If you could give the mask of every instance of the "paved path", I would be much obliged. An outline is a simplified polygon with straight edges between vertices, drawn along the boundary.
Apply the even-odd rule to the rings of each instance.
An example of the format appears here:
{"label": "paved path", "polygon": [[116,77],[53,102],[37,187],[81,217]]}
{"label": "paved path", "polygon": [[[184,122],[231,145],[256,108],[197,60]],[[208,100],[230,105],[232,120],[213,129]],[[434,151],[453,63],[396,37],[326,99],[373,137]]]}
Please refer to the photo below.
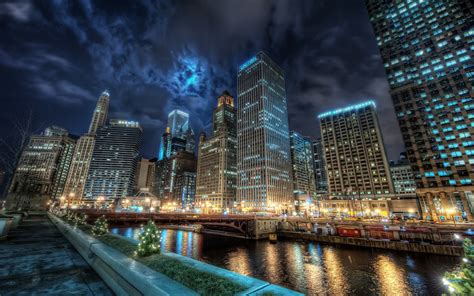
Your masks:
{"label": "paved path", "polygon": [[18,228],[10,232],[8,240],[0,241],[0,296],[13,295],[114,295],[102,280],[90,267],[76,251],[72,245],[68,242],[46,216],[31,216],[23,220]]}

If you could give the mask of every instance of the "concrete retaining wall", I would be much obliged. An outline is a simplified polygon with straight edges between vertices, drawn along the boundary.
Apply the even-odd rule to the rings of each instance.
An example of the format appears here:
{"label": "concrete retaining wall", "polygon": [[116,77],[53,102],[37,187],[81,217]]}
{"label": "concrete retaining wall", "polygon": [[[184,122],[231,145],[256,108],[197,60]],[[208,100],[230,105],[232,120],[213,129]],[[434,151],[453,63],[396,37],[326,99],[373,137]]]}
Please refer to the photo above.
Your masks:
{"label": "concrete retaining wall", "polygon": [[296,239],[301,239],[326,243],[332,243],[350,245],[364,247],[387,249],[401,251],[427,253],[440,255],[459,256],[463,256],[463,249],[462,247],[446,245],[438,245],[414,243],[409,243],[393,241],[372,240],[368,240],[364,238],[357,238],[334,236],[323,236],[307,233],[282,231],[277,234],[281,237]]}
{"label": "concrete retaining wall", "polygon": [[[155,271],[108,246],[50,214],[49,216],[51,220],[78,251],[81,255],[117,295],[198,295],[196,292],[175,281],[160,273]],[[182,262],[195,269],[217,275],[247,287],[247,289],[238,295],[261,295],[270,292],[274,295],[304,295],[297,292],[263,281],[249,277],[186,257],[173,253],[168,252],[163,254]]]}

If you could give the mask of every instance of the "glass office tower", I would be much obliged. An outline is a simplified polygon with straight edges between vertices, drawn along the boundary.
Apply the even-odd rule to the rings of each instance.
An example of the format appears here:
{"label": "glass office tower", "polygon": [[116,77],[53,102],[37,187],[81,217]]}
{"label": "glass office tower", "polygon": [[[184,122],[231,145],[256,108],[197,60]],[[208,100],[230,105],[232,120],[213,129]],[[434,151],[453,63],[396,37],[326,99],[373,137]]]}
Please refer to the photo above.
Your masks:
{"label": "glass office tower", "polygon": [[238,106],[237,111],[237,138],[238,142],[237,165],[237,201],[243,211],[267,211],[284,212],[293,206],[293,197],[288,120],[284,73],[281,68],[261,51],[240,66],[237,79]]}
{"label": "glass office tower", "polygon": [[473,185],[474,173],[473,169],[474,161],[474,91],[473,87],[474,71],[473,63],[474,29],[473,24],[474,6],[470,0],[441,0],[437,1],[423,0],[389,1],[365,0],[384,65],[390,87],[390,92],[406,148],[409,161],[413,170],[424,218],[433,220],[458,219],[471,219],[474,208]]}

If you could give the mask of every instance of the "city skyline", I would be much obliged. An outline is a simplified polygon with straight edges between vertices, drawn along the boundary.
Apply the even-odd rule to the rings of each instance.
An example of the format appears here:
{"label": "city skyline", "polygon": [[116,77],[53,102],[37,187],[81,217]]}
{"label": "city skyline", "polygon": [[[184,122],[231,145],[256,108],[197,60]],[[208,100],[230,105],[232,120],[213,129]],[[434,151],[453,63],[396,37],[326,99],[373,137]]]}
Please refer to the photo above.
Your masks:
{"label": "city skyline", "polygon": [[[208,46],[189,33],[193,28],[185,27],[178,37],[182,44],[164,44],[162,37],[154,39],[145,34],[165,34],[167,24],[156,24],[156,19],[149,21],[161,30],[153,32],[153,26],[145,24],[140,28],[131,25],[121,6],[109,11],[106,4],[86,7],[79,3],[61,7],[53,5],[38,6],[29,2],[22,17],[8,10],[0,18],[11,21],[3,37],[6,45],[14,32],[25,50],[15,51],[8,47],[2,47],[0,65],[14,75],[24,75],[25,79],[11,82],[8,76],[1,80],[11,84],[5,93],[4,105],[10,112],[0,114],[7,124],[0,131],[7,138],[11,136],[9,125],[12,114],[19,115],[27,104],[35,111],[35,127],[43,128],[52,124],[67,127],[71,134],[82,135],[89,123],[80,115],[91,111],[98,93],[105,89],[109,89],[111,97],[110,117],[138,121],[143,126],[145,142],[141,152],[147,157],[155,157],[161,136],[166,126],[166,115],[175,108],[191,114],[190,122],[194,129],[196,140],[201,131],[210,132],[212,128],[211,120],[208,115],[212,113],[213,99],[225,89],[236,97],[236,75],[239,65],[262,49],[287,72],[288,106],[290,128],[314,139],[318,138],[316,114],[364,99],[376,99],[384,121],[380,123],[385,134],[390,159],[395,159],[403,147],[389,95],[384,71],[363,1],[350,3],[322,1],[316,5],[308,1],[288,8],[286,3],[263,2],[255,7],[245,1],[212,37]],[[117,30],[125,34],[132,32],[146,41],[151,39],[150,48],[157,49],[163,58],[155,58],[147,49],[144,53],[138,49],[140,38],[133,38],[129,44],[118,44],[116,38],[104,39],[104,44],[94,43],[88,30],[103,37],[110,29],[100,27],[98,21],[87,22],[91,8],[102,22],[115,22]],[[150,11],[160,10],[160,16],[166,14],[165,20],[182,24],[194,6],[180,2],[169,4],[163,2],[161,7],[149,6]],[[60,49],[55,41],[44,37],[40,42],[34,38],[27,45],[31,32],[16,28],[34,23],[39,37],[54,24],[62,25],[59,36],[68,42],[67,51]],[[260,21],[251,12],[249,18],[254,26],[233,23],[255,8],[268,11]],[[313,44],[313,52],[305,45],[300,49],[282,42],[285,29],[299,44]],[[223,5],[203,5],[197,9],[203,14],[220,15]],[[229,34],[238,36],[229,42],[249,45],[221,48],[219,55],[214,50],[223,46],[220,41]],[[353,39],[365,46],[347,52],[345,44]],[[47,65],[51,70],[40,78],[33,74]],[[339,14],[335,20],[325,17],[326,12],[335,9]],[[292,10],[294,15],[286,19],[281,17],[279,11]],[[132,11],[141,14],[146,6],[140,2]],[[319,21],[310,19],[304,10],[320,16]],[[309,39],[313,32],[319,32],[315,37],[319,42],[317,46]],[[109,50],[112,58],[100,60],[99,53],[107,54]],[[137,62],[151,59],[148,68],[144,68]],[[118,66],[110,62],[120,57],[124,59]],[[80,77],[71,73],[74,68],[84,74]],[[279,25],[266,33],[263,28],[272,27],[272,23]],[[19,63],[11,63],[9,57],[16,57]],[[359,14],[348,13],[347,5]],[[193,18],[204,29],[208,26]],[[50,14],[52,19],[45,21],[45,16]],[[43,57],[43,63],[39,64],[38,57]],[[305,65],[303,60],[311,61]],[[112,49],[117,43],[117,50]]]}
{"label": "city skyline", "polygon": [[145,0],[123,1],[65,0],[55,1],[7,0],[0,3],[0,102],[0,239],[0,263],[6,280],[0,282],[0,294],[161,295],[474,295],[474,2],[470,0]]}

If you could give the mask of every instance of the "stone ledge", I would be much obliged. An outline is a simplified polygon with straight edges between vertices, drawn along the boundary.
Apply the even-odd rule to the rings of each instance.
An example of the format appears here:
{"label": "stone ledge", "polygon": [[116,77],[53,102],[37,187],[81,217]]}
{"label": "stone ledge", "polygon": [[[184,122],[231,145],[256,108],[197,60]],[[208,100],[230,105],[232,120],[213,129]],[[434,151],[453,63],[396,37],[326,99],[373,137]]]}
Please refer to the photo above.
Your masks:
{"label": "stone ledge", "polygon": [[79,230],[67,224],[56,217],[49,215],[50,218],[60,231],[71,243],[92,268],[98,273],[112,290],[118,295],[198,295],[195,291],[191,290],[183,285],[161,274],[109,247]]}

